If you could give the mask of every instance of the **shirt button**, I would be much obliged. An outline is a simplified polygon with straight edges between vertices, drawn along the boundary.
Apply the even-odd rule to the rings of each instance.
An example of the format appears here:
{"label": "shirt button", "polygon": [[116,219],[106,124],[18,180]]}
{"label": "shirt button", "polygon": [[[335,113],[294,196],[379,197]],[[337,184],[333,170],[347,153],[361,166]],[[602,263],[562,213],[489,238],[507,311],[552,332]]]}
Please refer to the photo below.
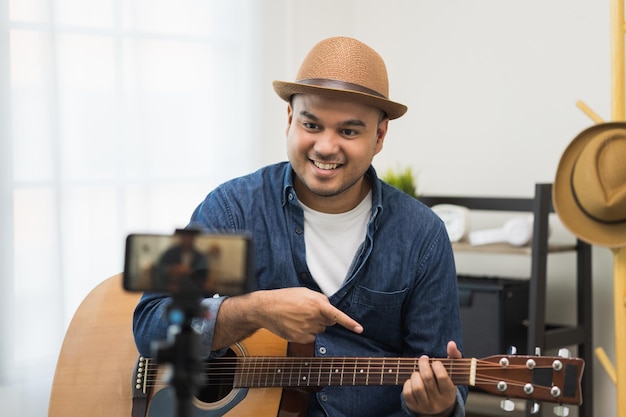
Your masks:
{"label": "shirt button", "polygon": [[298,228],[296,228],[295,232],[297,233],[295,234],[301,235],[303,233],[302,229]]}
{"label": "shirt button", "polygon": [[321,401],[326,402],[328,398],[326,394],[322,394],[320,397]]}
{"label": "shirt button", "polygon": [[288,199],[291,200],[295,199],[294,198],[293,194],[291,193],[288,194]]}
{"label": "shirt button", "polygon": [[327,351],[325,347],[323,346],[319,347],[319,350],[318,350],[321,355],[325,355]]}

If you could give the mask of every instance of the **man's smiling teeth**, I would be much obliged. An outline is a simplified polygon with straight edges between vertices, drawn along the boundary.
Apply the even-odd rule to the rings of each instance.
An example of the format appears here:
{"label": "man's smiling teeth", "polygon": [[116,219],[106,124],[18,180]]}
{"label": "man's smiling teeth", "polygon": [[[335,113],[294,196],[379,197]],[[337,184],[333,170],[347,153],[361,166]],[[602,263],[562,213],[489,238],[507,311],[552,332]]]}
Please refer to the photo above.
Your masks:
{"label": "man's smiling teeth", "polygon": [[336,168],[340,164],[332,164],[322,163],[315,161],[314,162],[315,166],[316,166],[321,169],[328,170],[332,170]]}

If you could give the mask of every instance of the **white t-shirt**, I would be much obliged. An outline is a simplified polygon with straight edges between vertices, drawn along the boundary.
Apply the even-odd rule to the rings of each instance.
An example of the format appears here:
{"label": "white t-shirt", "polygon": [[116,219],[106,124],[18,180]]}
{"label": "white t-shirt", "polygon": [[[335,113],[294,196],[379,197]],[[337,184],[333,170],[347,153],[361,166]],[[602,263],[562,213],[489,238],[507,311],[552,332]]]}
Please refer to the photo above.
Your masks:
{"label": "white t-shirt", "polygon": [[358,206],[346,213],[333,214],[318,212],[300,203],[304,212],[304,233],[306,252],[306,260],[311,274],[322,290],[328,296],[334,294],[341,286],[358,249],[364,240],[372,206],[371,195],[371,190]]}

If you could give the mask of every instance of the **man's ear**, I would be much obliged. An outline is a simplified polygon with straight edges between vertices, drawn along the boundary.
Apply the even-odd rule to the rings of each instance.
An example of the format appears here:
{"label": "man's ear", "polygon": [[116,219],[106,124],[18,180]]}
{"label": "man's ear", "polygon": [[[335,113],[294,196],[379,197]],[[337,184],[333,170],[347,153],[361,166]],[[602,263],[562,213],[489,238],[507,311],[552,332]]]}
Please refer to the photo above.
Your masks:
{"label": "man's ear", "polygon": [[288,103],[287,110],[288,117],[288,121],[286,129],[286,134],[288,134],[291,124],[293,120],[293,109],[291,103]]}
{"label": "man's ear", "polygon": [[386,137],[388,126],[389,119],[385,117],[378,125],[376,134],[377,136],[375,152],[375,154],[379,153],[382,150],[385,137]]}

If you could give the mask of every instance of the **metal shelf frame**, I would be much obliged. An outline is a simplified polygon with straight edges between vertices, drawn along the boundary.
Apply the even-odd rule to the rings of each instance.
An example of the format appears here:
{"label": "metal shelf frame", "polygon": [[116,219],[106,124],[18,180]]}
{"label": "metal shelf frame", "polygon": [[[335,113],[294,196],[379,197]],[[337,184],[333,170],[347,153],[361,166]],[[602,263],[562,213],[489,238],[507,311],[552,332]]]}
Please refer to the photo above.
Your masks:
{"label": "metal shelf frame", "polygon": [[[529,248],[514,249],[519,253],[529,255],[531,259],[531,268],[529,286],[529,310],[527,344],[527,352],[534,352],[537,346],[543,353],[547,350],[570,346],[577,346],[577,356],[585,360],[585,370],[582,382],[583,403],[579,408],[579,417],[593,417],[592,383],[593,379],[592,312],[592,273],[591,246],[579,239],[570,247],[550,247],[548,243],[549,227],[549,215],[555,212],[552,203],[552,184],[546,183],[535,184],[535,194],[533,198],[510,198],[426,195],[418,197],[420,201],[429,206],[440,204],[450,204],[463,206],[471,210],[531,212],[534,216],[532,241]],[[547,326],[546,318],[547,270],[548,254],[570,250],[576,254],[576,302],[577,318],[575,326]],[[462,244],[455,244],[452,248],[456,251],[466,251],[488,253],[503,253],[502,245],[480,248]],[[530,417],[530,409],[525,414]]]}

